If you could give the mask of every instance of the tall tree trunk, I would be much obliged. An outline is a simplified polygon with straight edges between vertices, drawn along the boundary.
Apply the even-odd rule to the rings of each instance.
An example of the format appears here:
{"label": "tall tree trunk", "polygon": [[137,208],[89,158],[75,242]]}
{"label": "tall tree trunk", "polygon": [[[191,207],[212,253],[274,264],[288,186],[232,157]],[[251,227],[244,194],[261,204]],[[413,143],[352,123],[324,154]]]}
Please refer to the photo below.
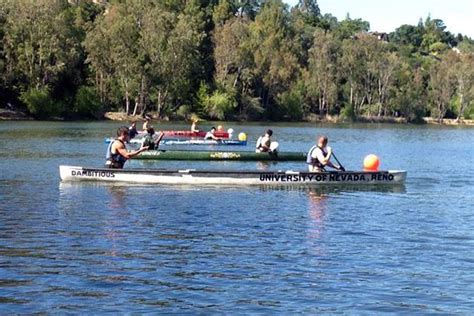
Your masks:
{"label": "tall tree trunk", "polygon": [[125,89],[125,112],[127,115],[129,114],[130,104],[129,87],[127,79],[124,79],[123,82]]}
{"label": "tall tree trunk", "polygon": [[461,91],[460,96],[460,107],[458,115],[456,120],[458,123],[463,115],[463,113],[465,109],[464,95]]}
{"label": "tall tree trunk", "polygon": [[158,116],[159,118],[161,114],[162,100],[162,96],[161,87],[158,91],[158,101],[157,108]]}
{"label": "tall tree trunk", "polygon": [[464,82],[461,78],[459,81],[458,79],[458,89],[460,97],[460,107],[458,115],[456,121],[458,121],[459,122],[462,116],[465,109],[464,100],[464,92],[463,94],[464,88]]}
{"label": "tall tree trunk", "polygon": [[138,101],[138,97],[135,98],[134,110],[133,108],[132,116],[135,116],[137,113],[138,106],[139,102]]}
{"label": "tall tree trunk", "polygon": [[146,109],[145,106],[145,76],[142,75],[142,78],[140,83],[140,87],[139,94],[137,102],[138,103],[138,107],[140,110],[140,114],[142,115],[144,114]]}
{"label": "tall tree trunk", "polygon": [[382,88],[382,83],[380,78],[379,77],[378,84],[379,100],[378,104],[379,102],[378,112],[377,117],[380,117],[382,112],[383,95]]}
{"label": "tall tree trunk", "polygon": [[353,106],[353,86],[351,81],[350,88],[350,105]]}

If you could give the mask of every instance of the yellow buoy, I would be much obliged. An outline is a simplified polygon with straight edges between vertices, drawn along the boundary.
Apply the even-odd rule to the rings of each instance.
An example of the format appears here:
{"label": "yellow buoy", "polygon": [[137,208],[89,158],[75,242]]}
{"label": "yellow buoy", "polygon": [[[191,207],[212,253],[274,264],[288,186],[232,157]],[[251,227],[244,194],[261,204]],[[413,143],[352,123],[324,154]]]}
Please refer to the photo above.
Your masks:
{"label": "yellow buoy", "polygon": [[241,132],[242,133],[239,133],[238,137],[239,141],[246,141],[247,139],[247,135],[245,133]]}
{"label": "yellow buoy", "polygon": [[364,158],[363,165],[365,171],[377,171],[380,164],[379,158],[377,156],[373,154],[369,154]]}

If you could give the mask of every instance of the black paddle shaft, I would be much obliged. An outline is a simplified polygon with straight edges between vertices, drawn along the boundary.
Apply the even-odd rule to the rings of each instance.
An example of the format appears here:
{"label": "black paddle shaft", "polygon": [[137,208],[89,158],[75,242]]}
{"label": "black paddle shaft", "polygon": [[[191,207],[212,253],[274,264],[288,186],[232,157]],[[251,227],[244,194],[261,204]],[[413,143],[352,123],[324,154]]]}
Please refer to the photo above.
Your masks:
{"label": "black paddle shaft", "polygon": [[340,168],[344,171],[345,171],[345,169],[338,159],[333,152],[332,155],[338,164]]}

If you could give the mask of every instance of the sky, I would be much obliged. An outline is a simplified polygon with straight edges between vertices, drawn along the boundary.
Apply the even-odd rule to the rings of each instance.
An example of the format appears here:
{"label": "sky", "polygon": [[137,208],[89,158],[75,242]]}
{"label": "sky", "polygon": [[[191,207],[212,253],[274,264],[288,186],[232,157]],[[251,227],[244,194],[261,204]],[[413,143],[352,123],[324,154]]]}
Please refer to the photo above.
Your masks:
{"label": "sky", "polygon": [[[448,31],[456,35],[459,33],[469,36],[474,39],[474,0],[317,0],[320,9],[322,14],[330,13],[340,21],[344,19],[348,12],[352,20],[359,18],[369,22],[371,31],[386,32],[388,33],[393,31],[398,27],[404,24],[417,25],[421,17],[424,21],[429,14],[433,18],[442,19]],[[297,4],[299,0],[282,0],[286,3],[292,6]]]}

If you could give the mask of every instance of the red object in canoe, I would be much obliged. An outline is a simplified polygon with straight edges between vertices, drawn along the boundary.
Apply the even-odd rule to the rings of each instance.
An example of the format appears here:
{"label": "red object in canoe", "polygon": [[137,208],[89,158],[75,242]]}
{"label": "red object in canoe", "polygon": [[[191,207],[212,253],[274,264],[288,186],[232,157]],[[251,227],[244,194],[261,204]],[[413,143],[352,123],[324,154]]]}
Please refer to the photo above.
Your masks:
{"label": "red object in canoe", "polygon": [[[166,131],[162,131],[165,135],[165,136],[186,137],[204,137],[208,133],[205,131],[193,132],[184,130],[180,131],[176,130],[170,130]],[[217,131],[213,134],[217,137],[222,138],[229,138],[230,136],[228,132],[221,131]]]}

